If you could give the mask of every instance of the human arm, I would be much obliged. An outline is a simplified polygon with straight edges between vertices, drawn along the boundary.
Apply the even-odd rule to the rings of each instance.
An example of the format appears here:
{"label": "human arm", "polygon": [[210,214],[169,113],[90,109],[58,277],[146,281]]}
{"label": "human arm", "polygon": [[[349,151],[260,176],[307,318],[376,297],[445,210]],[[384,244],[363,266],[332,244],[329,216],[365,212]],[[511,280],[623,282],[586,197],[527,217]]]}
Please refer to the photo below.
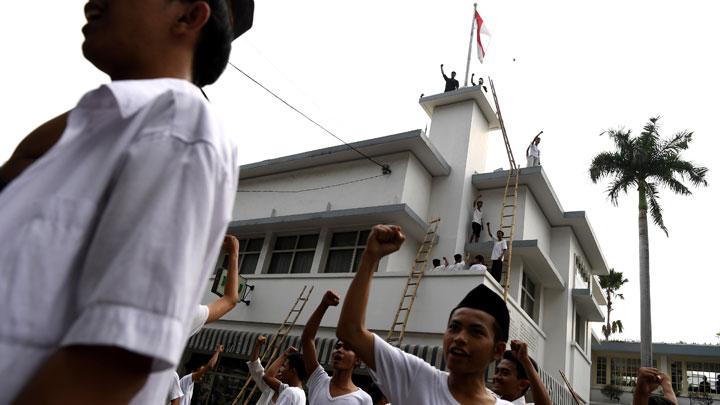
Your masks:
{"label": "human arm", "polygon": [[173,399],[170,403],[172,405],[180,405],[181,403],[181,398],[175,398],[177,399]]}
{"label": "human arm", "polygon": [[23,139],[17,147],[11,156],[0,168],[0,180],[5,183],[9,183],[17,177],[30,165],[45,154],[60,138],[66,127],[69,111],[46,122],[34,130]]}
{"label": "human arm", "polygon": [[151,358],[115,347],[71,346],[55,352],[41,367],[23,389],[13,403],[18,405],[35,404],[95,403],[114,404],[127,404],[144,385],[151,370]]}
{"label": "human arm", "polygon": [[270,388],[277,393],[279,393],[283,382],[276,378],[277,373],[279,369],[283,364],[287,358],[288,355],[298,351],[294,347],[290,346],[280,355],[277,358],[266,370],[262,378],[263,382]]}
{"label": "human arm", "polygon": [[266,340],[266,336],[261,335],[257,337],[254,345],[250,355],[250,359],[247,363],[250,376],[257,385],[260,390],[264,392],[269,388],[263,380],[263,375],[265,374],[265,370],[260,362],[259,357],[260,348]]}
{"label": "human arm", "polygon": [[532,393],[534,404],[539,405],[553,405],[549,394],[543,383],[528,354],[527,345],[525,342],[518,340],[512,340],[510,345],[513,355],[519,360],[523,367],[530,382],[530,386]]}
{"label": "human arm", "polygon": [[674,404],[678,405],[678,400],[672,387],[671,378],[666,374],[660,371],[659,375],[660,381],[660,386],[663,392],[663,396]]}
{"label": "human arm", "polygon": [[449,80],[449,79],[444,72],[444,65],[442,64],[440,65],[441,69],[441,72],[445,80]]}
{"label": "human arm", "polygon": [[320,303],[308,320],[304,328],[301,336],[303,359],[305,364],[306,372],[308,376],[312,375],[315,370],[320,365],[317,359],[315,343],[315,338],[324,314],[330,306],[338,306],[340,298],[334,291],[327,290]]}
{"label": "human arm", "polygon": [[249,361],[253,362],[259,359],[259,354],[261,346],[265,343],[266,339],[265,335],[260,335],[257,337],[250,355]]}
{"label": "human arm", "polygon": [[642,367],[639,370],[635,391],[633,395],[633,405],[647,405],[650,395],[660,384],[660,371],[654,368]]}
{"label": "human arm", "polygon": [[445,257],[443,257],[443,264],[446,269],[449,265],[449,262],[447,258]]}
{"label": "human arm", "polygon": [[229,312],[235,307],[239,298],[238,293],[238,270],[239,242],[235,236],[227,234],[223,240],[222,251],[228,254],[228,272],[227,281],[224,290],[223,296],[212,303],[208,304],[208,318],[206,324],[216,321]]}
{"label": "human arm", "polygon": [[486,229],[491,240],[494,240],[494,238],[491,231],[491,225],[489,221],[488,223],[487,221],[486,226],[487,224]]}
{"label": "human arm", "polygon": [[218,344],[213,354],[208,362],[202,366],[192,373],[192,381],[195,382],[200,380],[209,370],[214,369],[217,363],[219,356],[224,350],[224,345]]}
{"label": "human arm", "polygon": [[344,301],[336,331],[338,338],[354,350],[370,369],[375,370],[374,345],[374,335],[365,327],[365,316],[370,290],[372,278],[381,258],[398,250],[405,239],[400,227],[389,225],[375,225],[369,235],[366,248],[361,258],[359,268],[349,288]]}
{"label": "human arm", "polygon": [[472,73],[471,76],[471,81],[470,79],[472,86],[476,86],[475,82],[474,81],[474,73]]}

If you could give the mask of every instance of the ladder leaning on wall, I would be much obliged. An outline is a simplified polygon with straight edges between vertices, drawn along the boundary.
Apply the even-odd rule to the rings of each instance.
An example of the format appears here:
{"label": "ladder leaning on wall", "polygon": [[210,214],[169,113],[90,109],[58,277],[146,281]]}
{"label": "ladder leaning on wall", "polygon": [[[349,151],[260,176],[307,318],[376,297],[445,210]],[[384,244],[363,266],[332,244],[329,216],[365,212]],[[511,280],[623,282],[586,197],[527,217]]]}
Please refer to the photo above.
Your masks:
{"label": "ladder leaning on wall", "polygon": [[513,245],[516,215],[520,171],[517,165],[510,145],[509,140],[502,116],[499,103],[493,82],[490,78],[490,83],[498,117],[510,167],[506,179],[502,204],[499,229],[503,231],[506,240],[508,245],[507,254],[503,264],[503,298],[507,302],[509,287],[510,274],[512,270],[512,263]]}
{"label": "ladder leaning on wall", "polygon": [[388,333],[386,340],[387,342],[396,346],[400,346],[404,337],[407,324],[417,293],[421,281],[424,275],[430,254],[437,239],[437,232],[440,221],[440,217],[430,221],[423,240],[417,252],[412,266],[408,275],[398,307]]}
{"label": "ladder leaning on wall", "polygon": [[[302,312],[312,293],[314,287],[305,285],[278,330],[272,338],[260,357],[261,363],[269,364],[273,362],[277,356],[280,349],[287,339],[288,335],[294,326],[299,316]],[[231,404],[234,405],[241,399],[253,382],[252,378],[249,375],[241,390]],[[253,388],[243,403],[243,405],[248,405],[256,391],[257,387]]]}

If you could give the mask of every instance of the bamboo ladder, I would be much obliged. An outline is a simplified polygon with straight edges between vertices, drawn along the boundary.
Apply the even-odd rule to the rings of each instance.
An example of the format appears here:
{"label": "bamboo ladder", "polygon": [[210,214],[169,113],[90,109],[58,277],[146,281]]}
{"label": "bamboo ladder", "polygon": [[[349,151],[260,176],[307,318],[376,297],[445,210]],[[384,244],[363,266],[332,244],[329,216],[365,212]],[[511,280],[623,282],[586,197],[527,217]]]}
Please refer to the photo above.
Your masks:
{"label": "bamboo ladder", "polygon": [[437,239],[437,232],[440,221],[439,218],[430,221],[423,240],[418,250],[413,264],[408,275],[404,289],[393,321],[385,341],[396,346],[400,346],[404,337],[407,324],[419,286],[425,272],[430,253]]}
{"label": "bamboo ladder", "polygon": [[500,216],[500,225],[499,229],[503,231],[504,237],[508,242],[507,257],[503,264],[503,297],[506,302],[508,297],[510,275],[512,268],[512,256],[517,204],[517,198],[519,185],[520,171],[517,165],[510,145],[509,140],[502,116],[499,103],[493,82],[490,78],[490,84],[502,133],[510,167],[506,179],[504,191],[503,200]]}
{"label": "bamboo ladder", "polygon": [[[280,349],[287,339],[289,333],[294,326],[299,316],[302,312],[315,286],[309,286],[305,285],[278,330],[264,350],[260,358],[261,363],[269,364],[274,361]],[[253,382],[252,378],[249,375],[241,390],[231,404],[236,405],[246,392]],[[257,389],[256,385],[242,404],[248,405]]]}

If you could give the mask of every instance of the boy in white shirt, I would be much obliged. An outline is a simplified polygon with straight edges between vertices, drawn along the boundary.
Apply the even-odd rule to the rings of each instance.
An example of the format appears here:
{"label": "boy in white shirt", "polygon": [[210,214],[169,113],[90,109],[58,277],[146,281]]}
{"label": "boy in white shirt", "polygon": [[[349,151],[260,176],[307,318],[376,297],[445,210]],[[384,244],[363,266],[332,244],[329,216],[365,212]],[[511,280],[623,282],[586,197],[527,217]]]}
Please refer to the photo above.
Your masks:
{"label": "boy in white shirt", "polygon": [[251,377],[262,394],[256,405],[306,405],[306,396],[302,386],[302,381],[306,376],[304,363],[301,354],[292,346],[285,351],[265,370],[261,364],[259,357],[260,348],[267,338],[261,335],[257,339],[251,353],[250,359],[247,363]]}
{"label": "boy in white shirt", "polygon": [[323,297],[321,302],[309,319],[304,329],[301,337],[303,356],[306,370],[309,375],[307,383],[309,402],[313,405],[373,405],[371,397],[361,389],[354,385],[352,378],[352,374],[355,367],[359,363],[359,359],[354,352],[344,345],[339,339],[331,356],[333,369],[332,379],[318,362],[314,340],[325,312],[331,306],[338,306],[340,299],[334,291],[327,291]]}
{"label": "boy in white shirt", "polygon": [[[213,354],[207,363],[200,367],[195,371],[180,378],[176,371],[174,374],[173,388],[170,395],[171,401],[171,405],[190,405],[192,399],[194,388],[194,383],[202,379],[207,372],[215,368],[220,355],[224,350],[223,345],[218,344]],[[180,395],[175,394],[178,386],[181,390]]]}
{"label": "boy in white shirt", "polygon": [[485,386],[485,374],[490,363],[499,359],[504,351],[509,328],[509,313],[502,299],[482,284],[472,290],[451,313],[443,340],[443,351],[449,372],[438,370],[419,358],[390,345],[365,327],[365,315],[372,278],[381,258],[398,250],[406,238],[397,226],[377,225],[372,230],[360,263],[359,270],[350,286],[342,309],[337,331],[337,336],[353,349],[368,366],[378,384],[393,405],[439,405],[452,404],[509,405],[509,402],[496,398]]}
{"label": "boy in white shirt", "polygon": [[484,257],[481,255],[477,255],[476,254],[474,263],[470,266],[469,270],[482,270],[486,271],[488,269],[487,268],[484,264]]}
{"label": "boy in white shirt", "polygon": [[537,370],[537,364],[529,356],[527,350],[527,344],[519,340],[511,340],[511,351],[506,351],[503,355],[503,359],[497,363],[493,380],[493,391],[503,399],[510,401],[515,405],[525,405],[525,395],[530,388],[531,390],[535,405],[552,405],[551,399],[545,387]]}
{"label": "boy in white shirt", "polygon": [[470,236],[470,243],[476,242],[475,243],[479,242],[480,235],[483,229],[483,214],[482,209],[483,205],[483,201],[479,200],[480,197],[477,198],[473,205],[472,216],[472,220],[471,224],[472,232]]}
{"label": "boy in white shirt", "polygon": [[[491,274],[498,283],[501,283],[503,267],[504,256],[508,248],[507,243],[504,239],[504,232],[501,230],[497,230],[496,235],[496,239],[493,240],[493,249],[491,255],[492,265],[491,270]],[[490,223],[488,221],[487,226],[488,235],[493,239]]]}
{"label": "boy in white shirt", "polygon": [[455,271],[464,270],[466,266],[466,265],[461,254],[456,254],[453,256],[455,262],[451,265],[447,266],[447,270]]}
{"label": "boy in white shirt", "polygon": [[539,166],[541,165],[540,160],[540,154],[539,145],[541,141],[540,135],[544,132],[540,131],[535,137],[531,143],[528,147],[526,151],[527,161],[527,167]]}

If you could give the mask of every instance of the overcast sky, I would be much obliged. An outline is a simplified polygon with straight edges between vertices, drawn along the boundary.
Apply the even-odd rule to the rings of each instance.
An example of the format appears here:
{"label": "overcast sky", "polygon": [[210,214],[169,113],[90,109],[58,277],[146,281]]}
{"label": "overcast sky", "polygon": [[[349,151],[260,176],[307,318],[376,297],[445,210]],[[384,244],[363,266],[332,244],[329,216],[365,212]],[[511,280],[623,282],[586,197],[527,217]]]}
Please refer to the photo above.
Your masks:
{"label": "overcast sky", "polygon": [[[720,89],[720,62],[715,41],[720,37],[717,6],[708,1],[610,1],[603,2],[553,1],[482,1],[477,7],[493,34],[484,66],[473,60],[471,71],[494,78],[515,155],[522,156],[529,140],[540,130],[546,131],[542,146],[543,165],[565,209],[587,211],[608,263],[631,281],[624,287],[625,301],[618,303],[613,319],[622,319],[626,329],[621,339],[639,339],[639,310],[636,193],[622,198],[618,208],[605,199],[605,185],[592,185],[586,171],[594,154],[612,147],[608,138],[598,136],[603,130],[623,126],[638,131],[650,116],[661,115],[664,135],[684,129],[695,131],[695,140],[685,157],[709,167],[709,187],[696,191],[693,197],[677,197],[664,190],[661,199],[671,237],[652,227],[650,237],[654,341],[720,343],[714,334],[720,330],[716,296],[720,282],[714,255],[713,231],[719,229],[716,165],[720,142],[715,110]],[[457,71],[462,85],[472,14],[472,1],[369,0],[364,2],[256,0],[255,27],[235,43],[231,61],[350,142],[426,127],[429,119],[417,103],[420,94],[433,94],[444,90],[438,64]],[[3,9],[6,17],[0,28],[2,48],[3,133],[0,139],[0,162],[5,160],[25,134],[47,119],[71,108],[83,93],[109,80],[83,59],[80,49],[84,21],[82,0],[8,2]],[[230,67],[217,83],[206,90],[239,147],[242,164],[337,144],[336,140],[312,126]],[[499,132],[491,134],[488,171],[507,165]]]}

